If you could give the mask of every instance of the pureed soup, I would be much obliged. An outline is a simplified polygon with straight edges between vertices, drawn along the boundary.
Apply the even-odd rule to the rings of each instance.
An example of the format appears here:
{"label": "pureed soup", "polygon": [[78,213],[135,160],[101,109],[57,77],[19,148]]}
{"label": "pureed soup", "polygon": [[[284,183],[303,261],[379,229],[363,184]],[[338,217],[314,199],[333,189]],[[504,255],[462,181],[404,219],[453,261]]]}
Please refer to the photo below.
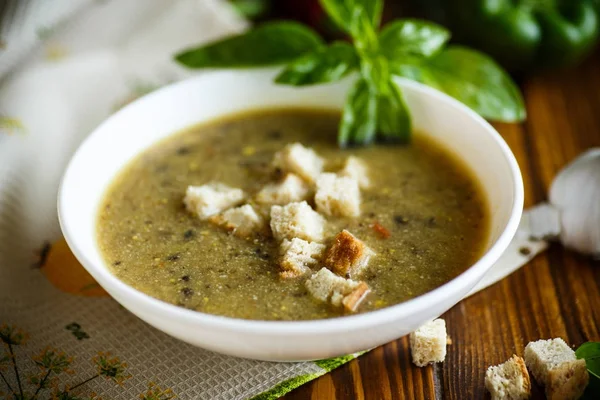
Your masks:
{"label": "pureed soup", "polygon": [[335,142],[340,113],[298,109],[283,109],[234,115],[185,130],[162,141],[137,157],[121,172],[107,192],[99,213],[97,229],[99,247],[110,269],[122,281],[151,296],[188,309],[231,317],[262,320],[297,320],[318,319],[365,312],[393,305],[430,291],[460,274],[482,254],[488,235],[488,212],[481,188],[465,166],[437,144],[416,133],[411,145],[377,145],[361,148],[340,149]]}

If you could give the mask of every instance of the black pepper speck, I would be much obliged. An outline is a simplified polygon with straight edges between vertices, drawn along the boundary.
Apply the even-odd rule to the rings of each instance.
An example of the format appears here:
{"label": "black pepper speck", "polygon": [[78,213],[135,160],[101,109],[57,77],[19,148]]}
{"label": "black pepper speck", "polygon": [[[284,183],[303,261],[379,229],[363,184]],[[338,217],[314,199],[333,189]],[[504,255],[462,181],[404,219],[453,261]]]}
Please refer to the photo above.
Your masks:
{"label": "black pepper speck", "polygon": [[272,131],[268,133],[268,138],[274,140],[278,140],[282,138],[282,133],[279,131]]}
{"label": "black pepper speck", "polygon": [[191,151],[189,147],[181,147],[177,149],[177,154],[180,155],[185,155],[190,153]]}
{"label": "black pepper speck", "polygon": [[395,217],[394,215],[394,220],[397,224],[402,225],[404,225],[408,223],[408,219],[405,217],[401,215],[396,215]]}
{"label": "black pepper speck", "polygon": [[524,256],[529,256],[531,253],[531,249],[527,247],[523,247],[519,248],[519,253]]}

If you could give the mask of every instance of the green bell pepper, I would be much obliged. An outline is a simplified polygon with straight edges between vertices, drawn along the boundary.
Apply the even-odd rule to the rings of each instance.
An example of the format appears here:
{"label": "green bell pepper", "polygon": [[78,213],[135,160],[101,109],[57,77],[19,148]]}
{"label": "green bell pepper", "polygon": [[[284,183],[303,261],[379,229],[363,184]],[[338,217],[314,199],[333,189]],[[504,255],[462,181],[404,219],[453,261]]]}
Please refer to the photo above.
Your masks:
{"label": "green bell pepper", "polygon": [[600,34],[600,9],[598,0],[417,0],[422,15],[445,25],[452,31],[455,41],[474,47],[489,54],[511,72],[521,72],[529,70],[561,67],[576,63],[589,53],[596,43]]}

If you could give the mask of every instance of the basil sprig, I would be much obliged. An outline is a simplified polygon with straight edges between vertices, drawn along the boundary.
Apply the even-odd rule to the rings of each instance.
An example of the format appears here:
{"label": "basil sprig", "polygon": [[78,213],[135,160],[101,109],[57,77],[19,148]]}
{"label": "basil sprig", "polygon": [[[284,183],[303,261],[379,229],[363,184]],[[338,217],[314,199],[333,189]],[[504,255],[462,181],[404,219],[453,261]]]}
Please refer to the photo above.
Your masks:
{"label": "basil sprig", "polygon": [[409,142],[411,131],[411,118],[400,89],[394,79],[398,76],[418,81],[438,89],[454,97],[488,119],[506,122],[517,122],[525,119],[525,107],[519,90],[506,72],[489,57],[475,50],[457,46],[448,46],[450,32],[437,24],[413,19],[397,20],[388,24],[379,32],[383,0],[320,0],[322,6],[332,20],[350,36],[352,43],[334,42],[328,45],[310,28],[295,22],[273,22],[264,24],[245,33],[176,54],[176,61],[190,68],[243,68],[285,64],[283,70],[275,79],[276,83],[297,86],[324,84],[337,81],[354,72],[357,78],[347,97],[338,133],[339,146],[371,144],[374,140]]}
{"label": "basil sprig", "polygon": [[600,342],[586,342],[579,347],[576,351],[577,358],[581,359],[585,359],[590,379],[588,386],[582,398],[584,400],[600,399]]}

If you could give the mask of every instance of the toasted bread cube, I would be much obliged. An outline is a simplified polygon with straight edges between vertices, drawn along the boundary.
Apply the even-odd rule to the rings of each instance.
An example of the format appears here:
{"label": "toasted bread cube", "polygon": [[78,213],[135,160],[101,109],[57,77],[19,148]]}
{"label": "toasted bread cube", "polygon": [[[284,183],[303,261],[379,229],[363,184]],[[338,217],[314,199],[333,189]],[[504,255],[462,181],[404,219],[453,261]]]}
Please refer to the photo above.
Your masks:
{"label": "toasted bread cube", "polygon": [[310,271],[310,267],[316,265],[321,258],[326,246],[322,244],[314,242],[310,242],[297,238],[290,240],[285,239],[280,246],[280,255],[281,253],[280,265],[282,269],[280,276],[285,279],[298,277]]}
{"label": "toasted bread cube", "polygon": [[562,399],[578,399],[584,392],[589,380],[589,376],[587,370],[585,360],[577,358],[574,351],[560,338],[545,340],[539,340],[534,342],[530,342],[526,347],[524,353],[524,358],[527,366],[538,383],[545,386],[546,394],[546,398],[555,400]]}
{"label": "toasted bread cube", "polygon": [[305,283],[307,289],[312,296],[323,302],[329,302],[334,306],[338,307],[342,306],[349,311],[354,312],[370,291],[369,287],[366,283],[343,278],[336,275],[326,268],[322,268],[316,273],[311,276]]}
{"label": "toasted bread cube", "polygon": [[584,393],[589,381],[589,375],[585,359],[576,359],[578,360],[563,362],[557,367],[549,371],[548,376],[548,382],[545,389],[547,400],[572,400],[579,399]]}
{"label": "toasted bread cube", "polygon": [[230,209],[220,214],[213,216],[209,220],[214,223],[221,226],[230,231],[236,236],[246,238],[262,230],[265,226],[263,218],[257,213],[251,205],[246,204],[240,207]]}
{"label": "toasted bread cube", "polygon": [[529,398],[531,393],[531,384],[529,375],[523,358],[513,355],[508,361],[496,366],[491,366],[487,369],[485,379],[485,386],[490,393],[492,400],[524,400]]}
{"label": "toasted bread cube", "polygon": [[365,243],[355,237],[348,230],[343,230],[335,236],[333,243],[328,249],[325,255],[324,262],[325,266],[340,276],[349,277],[359,274],[368,264],[370,260],[375,254]]}
{"label": "toasted bread cube", "polygon": [[347,177],[356,179],[361,189],[369,188],[371,184],[366,164],[360,159],[354,156],[351,156],[346,159],[343,169],[339,171],[338,175],[343,177]]}
{"label": "toasted bread cube", "polygon": [[290,203],[284,206],[280,206],[276,205],[272,206],[270,214],[271,218],[270,225],[275,239],[282,241],[286,239],[290,240],[297,237],[309,241],[321,241],[323,238],[323,233],[325,222],[324,218],[310,207],[306,201],[300,202]]}
{"label": "toasted bread cube", "polygon": [[221,212],[224,210],[237,205],[243,201],[245,197],[245,193],[241,189],[233,188],[221,183],[210,183],[200,186],[188,186],[184,199],[184,203],[188,211],[197,215],[200,219],[205,220],[212,216]]}
{"label": "toasted bread cube", "polygon": [[446,354],[447,337],[445,320],[438,318],[420,327],[409,335],[413,363],[418,366],[422,367],[432,363],[444,361]]}
{"label": "toasted bread cube", "polygon": [[315,197],[316,206],[318,211],[326,215],[337,216],[356,217],[360,215],[360,193],[357,179],[346,177],[341,177],[331,173],[322,173],[317,180],[317,187]]}
{"label": "toasted bread cube", "polygon": [[289,144],[283,149],[275,154],[273,162],[273,166],[280,168],[284,171],[294,173],[298,175],[303,179],[310,183],[314,182],[321,172],[323,168],[324,163],[323,159],[316,154],[312,149],[304,147],[301,143],[294,143],[293,144]]}
{"label": "toasted bread cube", "polygon": [[256,201],[261,204],[276,205],[284,205],[293,202],[297,202],[307,199],[309,192],[309,188],[305,181],[296,175],[289,172],[281,182],[268,184],[260,190],[256,196]]}

